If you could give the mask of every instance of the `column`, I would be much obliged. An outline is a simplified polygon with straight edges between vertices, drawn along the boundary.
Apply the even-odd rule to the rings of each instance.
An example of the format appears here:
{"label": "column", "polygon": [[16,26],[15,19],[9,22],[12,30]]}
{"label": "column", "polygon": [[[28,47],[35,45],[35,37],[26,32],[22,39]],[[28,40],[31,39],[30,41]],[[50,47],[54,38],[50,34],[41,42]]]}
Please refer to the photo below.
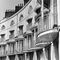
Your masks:
{"label": "column", "polygon": [[59,38],[58,41],[59,39],[58,43],[59,41],[58,45],[59,45],[58,47],[59,59],[60,60],[60,31],[59,32]]}
{"label": "column", "polygon": [[54,23],[53,14],[53,1],[55,0],[50,0],[50,9],[49,20],[49,28],[51,29],[52,28]]}
{"label": "column", "polygon": [[25,53],[25,60],[27,60],[27,53]]}
{"label": "column", "polygon": [[19,60],[18,55],[16,55],[15,58],[15,60]]}
{"label": "column", "polygon": [[54,24],[57,24],[58,20],[57,19],[57,0],[54,0],[53,4],[54,6],[53,5],[54,13]]}
{"label": "column", "polygon": [[46,52],[44,47],[43,50],[43,52],[44,60],[48,60],[46,56]]}
{"label": "column", "polygon": [[60,27],[60,0],[57,0],[57,8],[58,20],[58,24]]}
{"label": "column", "polygon": [[8,55],[7,57],[6,55],[6,60],[10,60]]}
{"label": "column", "polygon": [[33,58],[33,60],[37,60],[37,55],[36,51],[34,51]]}
{"label": "column", "polygon": [[56,60],[55,53],[54,46],[52,42],[51,44],[51,60]]}
{"label": "column", "polygon": [[42,32],[44,27],[44,25],[43,27],[44,23],[43,20],[44,22],[44,11],[43,13],[44,5],[43,4],[44,0],[40,0],[42,1],[41,13],[42,23]]}
{"label": "column", "polygon": [[[57,8],[58,20],[58,26],[60,26],[60,0],[57,0]],[[59,60],[60,60],[60,30],[59,33],[59,48],[58,46],[59,50]],[[59,29],[60,29],[60,28],[59,27]]]}

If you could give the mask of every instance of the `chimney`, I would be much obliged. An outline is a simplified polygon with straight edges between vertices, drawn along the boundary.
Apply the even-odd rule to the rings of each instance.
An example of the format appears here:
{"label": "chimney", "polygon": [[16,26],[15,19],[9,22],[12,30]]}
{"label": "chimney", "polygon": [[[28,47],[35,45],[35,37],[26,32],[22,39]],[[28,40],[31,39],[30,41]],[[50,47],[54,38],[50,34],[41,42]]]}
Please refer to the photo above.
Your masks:
{"label": "chimney", "polygon": [[24,0],[24,6],[26,3],[30,0]]}
{"label": "chimney", "polygon": [[19,11],[23,6],[23,4],[18,5],[20,4],[17,5],[19,6],[15,6],[15,12]]}
{"label": "chimney", "polygon": [[15,13],[15,10],[6,10],[5,14],[5,18],[7,18],[11,16]]}

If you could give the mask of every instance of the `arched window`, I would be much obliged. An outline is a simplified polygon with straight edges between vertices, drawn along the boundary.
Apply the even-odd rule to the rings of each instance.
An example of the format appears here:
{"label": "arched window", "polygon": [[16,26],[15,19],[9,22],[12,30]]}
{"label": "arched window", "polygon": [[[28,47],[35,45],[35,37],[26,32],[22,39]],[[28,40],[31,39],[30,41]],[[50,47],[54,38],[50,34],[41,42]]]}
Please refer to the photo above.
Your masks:
{"label": "arched window", "polygon": [[23,14],[21,14],[19,20],[19,21],[23,19]]}
{"label": "arched window", "polygon": [[29,14],[31,13],[33,8],[32,7],[30,4],[28,11],[28,15]]}
{"label": "arched window", "polygon": [[12,20],[10,24],[10,26],[14,25],[16,23]]}
{"label": "arched window", "polygon": [[5,27],[3,24],[1,28],[2,30],[6,28]]}

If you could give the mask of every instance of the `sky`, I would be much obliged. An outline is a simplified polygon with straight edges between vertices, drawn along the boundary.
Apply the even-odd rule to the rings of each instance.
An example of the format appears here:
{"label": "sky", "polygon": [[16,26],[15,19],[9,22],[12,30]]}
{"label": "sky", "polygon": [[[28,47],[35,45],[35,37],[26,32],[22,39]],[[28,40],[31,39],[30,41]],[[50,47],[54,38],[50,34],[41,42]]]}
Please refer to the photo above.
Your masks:
{"label": "sky", "polygon": [[21,0],[0,0],[0,20],[3,19],[4,15],[5,17],[5,11],[9,9],[14,9],[15,7],[15,5],[17,5],[21,3],[23,1]]}

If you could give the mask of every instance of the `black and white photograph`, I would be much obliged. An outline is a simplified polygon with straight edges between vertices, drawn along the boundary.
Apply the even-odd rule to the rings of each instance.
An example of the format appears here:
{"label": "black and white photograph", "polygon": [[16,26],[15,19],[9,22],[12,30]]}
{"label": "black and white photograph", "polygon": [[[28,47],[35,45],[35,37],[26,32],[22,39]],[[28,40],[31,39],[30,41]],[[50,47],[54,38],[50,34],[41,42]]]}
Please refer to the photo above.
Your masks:
{"label": "black and white photograph", "polygon": [[0,0],[0,60],[60,60],[60,0]]}

